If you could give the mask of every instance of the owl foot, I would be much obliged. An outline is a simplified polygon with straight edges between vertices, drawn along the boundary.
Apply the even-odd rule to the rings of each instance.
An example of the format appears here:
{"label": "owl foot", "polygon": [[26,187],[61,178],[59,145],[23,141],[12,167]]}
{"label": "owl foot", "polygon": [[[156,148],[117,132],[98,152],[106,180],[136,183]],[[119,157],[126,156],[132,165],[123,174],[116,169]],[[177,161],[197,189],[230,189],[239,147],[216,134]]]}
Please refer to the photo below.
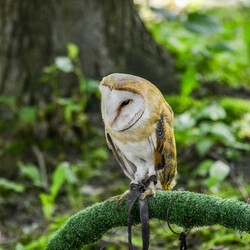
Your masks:
{"label": "owl foot", "polygon": [[156,190],[155,186],[153,182],[151,182],[148,188],[145,188],[145,190],[141,196],[140,199],[143,200],[149,195],[152,195],[152,202],[153,204],[156,196]]}
{"label": "owl foot", "polygon": [[122,195],[119,195],[111,197],[105,201],[105,204],[108,202],[118,201],[116,205],[116,209],[118,210],[118,208],[122,203],[124,200],[128,198],[131,192],[130,190],[126,190]]}

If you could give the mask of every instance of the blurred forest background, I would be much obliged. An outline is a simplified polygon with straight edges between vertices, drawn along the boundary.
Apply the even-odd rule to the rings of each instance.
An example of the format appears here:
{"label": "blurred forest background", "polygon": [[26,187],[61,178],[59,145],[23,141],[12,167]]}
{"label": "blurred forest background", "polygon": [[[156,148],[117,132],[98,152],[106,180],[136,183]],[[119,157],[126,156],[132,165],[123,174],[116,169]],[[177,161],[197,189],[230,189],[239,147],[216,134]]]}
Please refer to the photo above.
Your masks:
{"label": "blurred forest background", "polygon": [[[106,145],[100,110],[99,82],[103,76],[115,72],[131,73],[148,79],[160,88],[175,113],[175,134],[178,151],[178,172],[176,188],[249,202],[250,184],[249,180],[250,140],[250,0],[244,0],[203,0],[105,0],[39,1],[17,0],[0,1],[0,249],[44,249],[48,240],[70,215],[93,204],[125,191],[130,182],[125,176]],[[250,249],[250,236],[236,230],[227,230],[220,226],[193,229],[188,237],[189,249]],[[170,232],[165,223],[155,220],[151,220],[151,249],[179,249],[179,238]],[[83,249],[127,249],[127,239],[126,228],[112,229],[98,244]],[[141,245],[139,225],[134,230],[134,243],[138,250]]]}

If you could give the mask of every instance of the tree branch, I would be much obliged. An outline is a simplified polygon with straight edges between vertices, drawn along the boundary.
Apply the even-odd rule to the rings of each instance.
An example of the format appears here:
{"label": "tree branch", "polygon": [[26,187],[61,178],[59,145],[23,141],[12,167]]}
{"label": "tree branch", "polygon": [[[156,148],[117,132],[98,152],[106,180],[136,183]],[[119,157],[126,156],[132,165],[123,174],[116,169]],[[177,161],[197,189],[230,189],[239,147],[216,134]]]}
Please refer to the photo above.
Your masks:
{"label": "tree branch", "polygon": [[[198,227],[210,225],[219,224],[225,227],[250,233],[250,205],[242,202],[229,199],[224,199],[203,194],[186,192],[175,200],[170,209],[169,222],[187,228]],[[49,241],[46,248],[48,250],[59,249],[79,249],[85,245],[94,243],[101,239],[104,234],[111,228],[121,226],[127,226],[127,220],[128,216],[127,209],[127,201],[124,201],[119,207],[119,211],[116,211],[116,202],[108,203],[104,207],[104,202],[95,204],[87,208],[72,216],[66,223]],[[166,221],[166,217],[167,209],[171,201],[179,192],[177,191],[166,191],[162,192],[158,192],[154,203],[152,205],[152,197],[148,197],[150,218],[156,218]],[[131,212],[132,220],[136,225],[140,222],[140,218],[138,204],[136,203]]]}

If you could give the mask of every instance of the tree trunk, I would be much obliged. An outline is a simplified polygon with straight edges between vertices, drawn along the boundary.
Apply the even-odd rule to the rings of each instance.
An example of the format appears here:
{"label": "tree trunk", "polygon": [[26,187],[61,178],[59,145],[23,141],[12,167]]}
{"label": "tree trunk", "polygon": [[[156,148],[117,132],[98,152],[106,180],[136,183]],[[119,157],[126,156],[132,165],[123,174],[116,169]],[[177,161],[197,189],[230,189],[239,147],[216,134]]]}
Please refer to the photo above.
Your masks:
{"label": "tree trunk", "polygon": [[[40,79],[43,73],[43,68],[53,62],[54,57],[66,54],[66,45],[70,42],[76,43],[80,50],[80,56],[85,77],[99,80],[104,76],[113,72],[124,72],[141,76],[153,82],[164,92],[176,92],[178,88],[174,70],[174,63],[170,55],[158,44],[152,38],[138,15],[132,0],[73,0],[69,1],[63,0],[58,1],[52,0],[41,1],[37,0],[9,0],[0,2],[0,95],[14,96],[21,101],[27,103],[36,103],[41,95],[41,86]],[[71,88],[72,80],[67,79],[62,83]]]}

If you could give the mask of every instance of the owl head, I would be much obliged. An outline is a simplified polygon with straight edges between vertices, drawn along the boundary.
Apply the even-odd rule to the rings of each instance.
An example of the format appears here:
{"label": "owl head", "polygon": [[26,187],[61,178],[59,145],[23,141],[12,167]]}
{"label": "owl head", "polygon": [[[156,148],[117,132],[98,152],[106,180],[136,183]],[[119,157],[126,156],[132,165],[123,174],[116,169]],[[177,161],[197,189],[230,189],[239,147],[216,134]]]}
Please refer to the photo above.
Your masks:
{"label": "owl head", "polygon": [[101,92],[102,98],[102,115],[105,125],[110,129],[116,132],[126,131],[132,128],[137,124],[150,117],[152,118],[152,109],[159,107],[159,102],[161,98],[157,98],[157,96],[163,97],[160,92],[153,84],[146,80],[142,78],[136,76],[125,74],[114,73],[103,78],[100,84],[99,88]]}

